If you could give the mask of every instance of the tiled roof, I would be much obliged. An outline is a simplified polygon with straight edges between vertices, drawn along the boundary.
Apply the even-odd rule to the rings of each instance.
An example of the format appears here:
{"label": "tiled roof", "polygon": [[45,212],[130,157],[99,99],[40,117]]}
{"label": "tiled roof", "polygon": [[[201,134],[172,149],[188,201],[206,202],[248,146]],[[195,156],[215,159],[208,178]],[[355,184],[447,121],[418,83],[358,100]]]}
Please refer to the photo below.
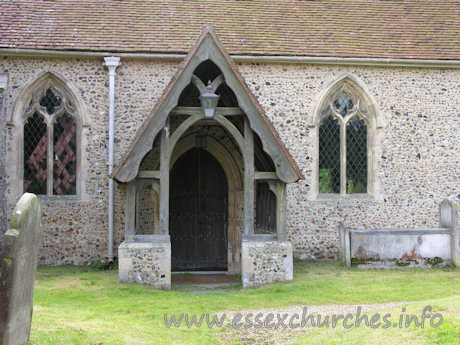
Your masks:
{"label": "tiled roof", "polygon": [[418,59],[460,60],[460,2],[449,0],[429,1],[423,0],[204,0],[4,0],[0,2],[1,19],[0,26],[0,48],[125,52],[188,53],[204,26],[212,26],[229,53],[233,55],[262,55]]}

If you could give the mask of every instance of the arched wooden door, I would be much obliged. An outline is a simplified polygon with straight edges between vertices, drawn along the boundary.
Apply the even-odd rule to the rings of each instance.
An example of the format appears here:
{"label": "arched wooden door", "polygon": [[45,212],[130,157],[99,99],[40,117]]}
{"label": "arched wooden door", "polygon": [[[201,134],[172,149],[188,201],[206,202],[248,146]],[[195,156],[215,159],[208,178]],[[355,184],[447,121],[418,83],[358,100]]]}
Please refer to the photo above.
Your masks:
{"label": "arched wooden door", "polygon": [[199,148],[194,148],[183,155],[177,160],[170,172],[170,187],[169,228],[172,250],[172,271],[215,270],[227,270],[227,237],[228,191],[226,175],[218,161],[208,152]]}

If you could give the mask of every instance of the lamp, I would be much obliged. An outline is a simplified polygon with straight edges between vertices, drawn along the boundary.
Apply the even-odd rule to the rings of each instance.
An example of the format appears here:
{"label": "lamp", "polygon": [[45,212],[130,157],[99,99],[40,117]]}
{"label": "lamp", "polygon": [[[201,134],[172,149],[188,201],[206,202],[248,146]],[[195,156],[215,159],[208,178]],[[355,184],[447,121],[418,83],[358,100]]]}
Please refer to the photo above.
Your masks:
{"label": "lamp", "polygon": [[208,81],[208,86],[207,84],[206,91],[199,97],[204,113],[204,117],[206,118],[210,118],[214,117],[215,109],[217,106],[220,96],[214,93],[213,90],[212,86],[210,81]]}

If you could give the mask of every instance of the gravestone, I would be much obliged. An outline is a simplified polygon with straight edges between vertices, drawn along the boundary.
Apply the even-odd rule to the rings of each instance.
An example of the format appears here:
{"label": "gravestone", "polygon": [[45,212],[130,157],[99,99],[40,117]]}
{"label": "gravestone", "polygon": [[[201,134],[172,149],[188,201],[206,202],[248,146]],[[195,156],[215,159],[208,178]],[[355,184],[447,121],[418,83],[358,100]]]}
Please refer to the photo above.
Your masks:
{"label": "gravestone", "polygon": [[1,255],[1,264],[2,270],[0,278],[0,345],[10,345],[23,344],[29,340],[33,305],[33,294],[39,247],[41,243],[41,227],[40,223],[41,213],[39,202],[36,196],[30,193],[25,193],[18,202],[13,213],[9,229],[3,239],[3,247]]}

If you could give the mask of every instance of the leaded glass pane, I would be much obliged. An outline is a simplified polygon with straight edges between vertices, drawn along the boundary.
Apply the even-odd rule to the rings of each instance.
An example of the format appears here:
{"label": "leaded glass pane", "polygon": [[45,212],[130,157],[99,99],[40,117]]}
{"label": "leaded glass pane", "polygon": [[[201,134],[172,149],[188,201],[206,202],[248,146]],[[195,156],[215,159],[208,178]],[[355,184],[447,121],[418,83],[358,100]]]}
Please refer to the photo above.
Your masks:
{"label": "leaded glass pane", "polygon": [[59,107],[61,104],[61,98],[56,95],[54,91],[50,88],[48,88],[43,98],[41,98],[39,103],[42,107],[46,108],[46,112],[51,116],[54,112],[56,107]]}
{"label": "leaded glass pane", "polygon": [[72,195],[76,194],[76,125],[74,120],[67,113],[58,118],[54,125],[54,135],[53,180],[53,194],[58,195]]}
{"label": "leaded glass pane", "polygon": [[347,153],[346,158],[347,162],[346,166],[347,180],[347,194],[358,193],[367,193],[367,187],[367,127],[364,121],[355,116],[348,124],[346,130],[346,137]]}
{"label": "leaded glass pane", "polygon": [[338,120],[329,115],[321,124],[319,130],[319,193],[340,193],[340,126]]}
{"label": "leaded glass pane", "polygon": [[342,91],[334,102],[333,104],[336,111],[344,117],[348,115],[349,111],[353,109],[354,105],[352,101],[345,92]]}
{"label": "leaded glass pane", "polygon": [[256,184],[256,224],[254,234],[272,234],[276,233],[276,198],[275,194],[271,191],[267,182],[260,182]]}
{"label": "leaded glass pane", "polygon": [[33,116],[29,117],[24,126],[24,192],[28,192],[40,195],[47,194],[47,127],[43,119],[36,113]]}

